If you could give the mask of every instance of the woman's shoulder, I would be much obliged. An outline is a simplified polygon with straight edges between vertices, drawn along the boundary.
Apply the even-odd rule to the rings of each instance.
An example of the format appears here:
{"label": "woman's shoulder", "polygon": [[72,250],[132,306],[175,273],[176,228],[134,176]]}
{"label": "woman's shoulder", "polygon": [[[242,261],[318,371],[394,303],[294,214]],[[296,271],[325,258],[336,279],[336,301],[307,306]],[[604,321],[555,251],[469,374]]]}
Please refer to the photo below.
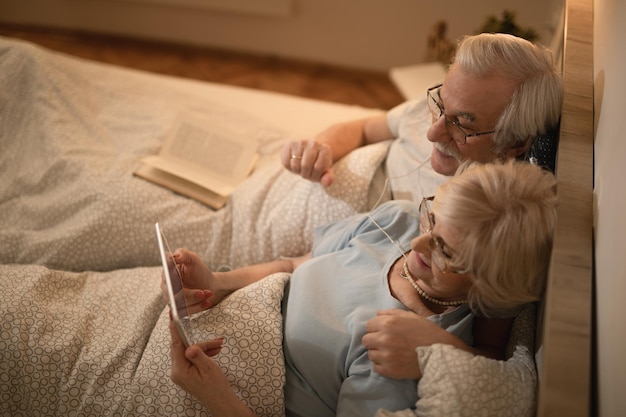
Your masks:
{"label": "woman's shoulder", "polygon": [[376,221],[383,221],[386,223],[394,223],[400,219],[404,218],[412,220],[417,219],[419,222],[419,205],[413,201],[407,200],[392,200],[382,204],[370,212],[369,217]]}
{"label": "woman's shoulder", "polygon": [[386,212],[397,213],[408,212],[419,211],[419,204],[411,200],[403,199],[398,199],[396,200],[391,200],[381,204],[376,208],[371,211],[374,212]]}

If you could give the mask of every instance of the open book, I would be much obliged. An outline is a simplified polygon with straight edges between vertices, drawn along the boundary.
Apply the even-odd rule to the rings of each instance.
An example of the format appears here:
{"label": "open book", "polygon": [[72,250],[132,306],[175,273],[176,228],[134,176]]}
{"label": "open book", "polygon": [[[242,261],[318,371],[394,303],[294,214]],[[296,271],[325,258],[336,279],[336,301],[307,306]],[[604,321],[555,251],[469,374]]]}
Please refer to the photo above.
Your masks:
{"label": "open book", "polygon": [[236,128],[211,117],[191,112],[187,112],[180,115],[165,140],[159,154],[143,158],[141,167],[133,173],[138,176],[182,194],[195,199],[215,209],[223,207],[231,193],[250,173],[257,159],[257,141],[237,134]]}

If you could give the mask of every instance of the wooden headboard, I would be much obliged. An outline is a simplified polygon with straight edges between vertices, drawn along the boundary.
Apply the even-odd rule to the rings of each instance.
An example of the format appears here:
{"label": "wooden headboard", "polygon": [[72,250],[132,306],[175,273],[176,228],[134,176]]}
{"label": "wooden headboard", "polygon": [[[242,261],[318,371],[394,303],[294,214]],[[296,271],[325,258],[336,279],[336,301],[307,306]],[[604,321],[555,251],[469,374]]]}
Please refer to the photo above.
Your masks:
{"label": "wooden headboard", "polygon": [[594,130],[593,107],[593,0],[565,0],[565,24],[563,60],[564,101],[562,111],[556,172],[558,184],[557,193],[559,199],[558,218],[547,288],[543,323],[541,363],[539,377],[538,415],[547,417],[562,416],[589,416],[592,408],[592,308],[593,251],[592,230],[593,145]]}

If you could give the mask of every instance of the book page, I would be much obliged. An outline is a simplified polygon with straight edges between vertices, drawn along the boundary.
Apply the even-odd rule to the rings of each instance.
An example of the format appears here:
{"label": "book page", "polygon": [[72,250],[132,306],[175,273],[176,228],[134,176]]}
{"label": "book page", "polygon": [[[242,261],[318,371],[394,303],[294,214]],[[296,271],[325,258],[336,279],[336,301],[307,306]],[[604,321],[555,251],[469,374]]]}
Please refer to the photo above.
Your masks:
{"label": "book page", "polygon": [[206,166],[217,173],[224,176],[232,176],[235,180],[246,176],[248,172],[237,172],[238,160],[245,150],[244,144],[230,139],[216,132],[204,128],[189,120],[182,119],[175,132],[172,138],[171,146],[168,147],[168,154],[201,166]]}
{"label": "book page", "polygon": [[[159,154],[143,158],[142,163],[189,181],[223,196],[228,196],[250,173],[257,159],[257,141],[244,124],[238,124],[214,114],[206,113],[187,112],[180,115],[166,138]],[[144,178],[153,171],[142,170]]]}

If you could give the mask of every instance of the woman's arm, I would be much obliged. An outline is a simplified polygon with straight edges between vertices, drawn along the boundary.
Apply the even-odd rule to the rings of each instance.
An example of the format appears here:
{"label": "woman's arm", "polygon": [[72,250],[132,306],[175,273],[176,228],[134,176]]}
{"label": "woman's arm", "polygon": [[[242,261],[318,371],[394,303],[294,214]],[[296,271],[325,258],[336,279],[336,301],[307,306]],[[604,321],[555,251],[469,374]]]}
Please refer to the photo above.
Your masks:
{"label": "woman's arm", "polygon": [[[179,249],[172,255],[181,273],[181,277],[185,286],[185,295],[190,313],[201,311],[217,304],[232,292],[251,284],[273,273],[282,272],[293,272],[296,267],[310,258],[310,254],[295,258],[285,258],[266,263],[253,265],[225,272],[212,272],[196,253],[183,249]],[[167,303],[167,293],[163,279],[161,285],[164,297]]]}
{"label": "woman's arm", "polygon": [[[325,186],[331,185],[334,179],[331,167],[337,161],[353,150],[359,147],[387,140],[393,139],[393,135],[388,126],[386,115],[379,115],[333,125],[319,133],[314,139],[288,142],[284,147],[281,156],[281,161],[284,167],[292,172],[312,181],[319,181]],[[292,159],[292,155],[298,157]]]}

